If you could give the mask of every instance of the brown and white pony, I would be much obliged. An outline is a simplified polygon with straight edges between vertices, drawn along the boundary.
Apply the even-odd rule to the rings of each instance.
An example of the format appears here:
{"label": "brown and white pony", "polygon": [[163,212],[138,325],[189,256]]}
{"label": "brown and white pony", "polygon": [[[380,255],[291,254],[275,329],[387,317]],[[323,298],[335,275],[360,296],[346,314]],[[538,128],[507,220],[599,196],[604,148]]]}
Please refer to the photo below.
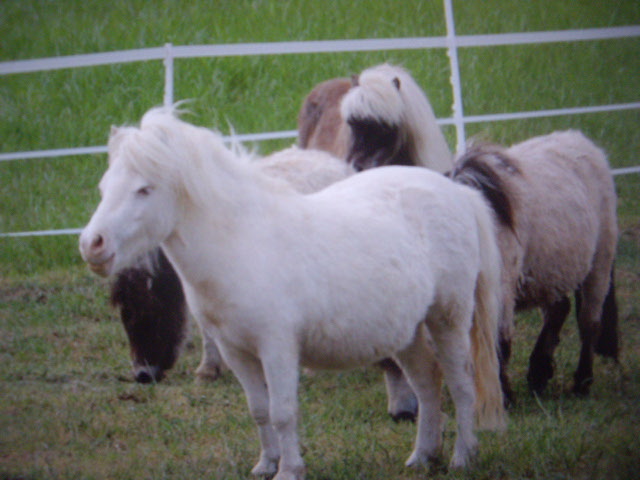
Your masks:
{"label": "brown and white pony", "polygon": [[323,82],[315,86],[305,99],[298,115],[298,144],[301,149],[316,149],[328,152],[339,158],[346,158],[349,146],[350,132],[349,126],[341,119],[340,106],[342,98],[352,87],[354,81],[346,78],[335,78]]}
{"label": "brown and white pony", "polygon": [[[344,159],[358,171],[368,168],[385,165],[418,165],[443,173],[453,169],[452,155],[440,129],[430,103],[425,94],[407,70],[386,63],[366,69],[358,75],[351,76],[351,81],[345,78],[338,78],[322,82],[313,89],[303,102],[298,121],[299,145],[303,148],[324,150]],[[417,399],[400,369],[393,360],[387,359],[377,364],[383,369],[388,397],[388,411],[394,420],[413,420],[417,414]]]}
{"label": "brown and white pony", "polygon": [[452,155],[436,119],[430,103],[423,91],[409,73],[403,68],[388,64],[383,64],[364,70],[354,83],[354,87],[341,99],[341,118],[350,126],[349,147],[346,159],[358,171],[373,167],[388,165],[418,165],[443,173],[449,171],[453,165]]}

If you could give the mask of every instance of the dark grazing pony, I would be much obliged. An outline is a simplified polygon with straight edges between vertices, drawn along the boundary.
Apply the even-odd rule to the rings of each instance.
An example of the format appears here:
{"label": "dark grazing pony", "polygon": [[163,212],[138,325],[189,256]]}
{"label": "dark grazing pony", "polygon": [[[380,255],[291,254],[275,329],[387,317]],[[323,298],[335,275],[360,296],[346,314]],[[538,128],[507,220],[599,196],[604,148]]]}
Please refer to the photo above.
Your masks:
{"label": "dark grazing pony", "polygon": [[[504,266],[504,285],[507,292],[501,324],[501,353],[503,390],[507,401],[513,398],[505,369],[510,356],[514,311],[541,306],[544,317],[544,325],[530,359],[528,382],[532,392],[542,392],[553,374],[553,352],[558,343],[560,330],[570,310],[569,294],[575,291],[577,315],[582,346],[573,389],[576,393],[587,394],[592,381],[593,352],[618,360],[617,312],[613,276],[613,263],[617,241],[616,196],[611,173],[604,153],[578,132],[557,132],[547,136],[537,137],[507,149],[485,146],[472,149],[463,155],[449,175],[455,180],[472,186],[482,191],[496,212]],[[406,82],[399,76],[388,78],[386,85],[376,82],[374,89],[363,84],[364,73],[358,86],[349,91],[342,101],[341,115],[352,128],[351,147],[347,157],[360,169],[392,163],[419,164],[425,148],[414,145],[418,135],[400,135],[401,130],[413,132],[432,130],[433,122],[424,124],[408,121],[417,118],[402,110],[406,104],[397,101],[393,91],[402,91]],[[396,67],[386,66],[391,73]]]}
{"label": "dark grazing pony", "polygon": [[186,306],[185,299],[179,279],[160,248],[148,258],[156,265],[148,265],[129,268],[119,273],[111,285],[111,303],[119,309],[122,322],[129,339],[130,353],[133,365],[135,381],[143,383],[162,380],[165,372],[175,364],[188,331]]}

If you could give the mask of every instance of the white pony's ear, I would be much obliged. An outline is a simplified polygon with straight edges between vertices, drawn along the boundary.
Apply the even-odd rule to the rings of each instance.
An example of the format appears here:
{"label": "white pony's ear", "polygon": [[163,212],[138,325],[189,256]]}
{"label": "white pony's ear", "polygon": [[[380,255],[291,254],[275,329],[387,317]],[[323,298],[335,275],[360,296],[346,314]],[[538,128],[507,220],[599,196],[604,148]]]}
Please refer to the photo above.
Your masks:
{"label": "white pony's ear", "polygon": [[116,136],[120,129],[120,128],[114,125],[112,125],[110,131],[110,136],[112,137]]}

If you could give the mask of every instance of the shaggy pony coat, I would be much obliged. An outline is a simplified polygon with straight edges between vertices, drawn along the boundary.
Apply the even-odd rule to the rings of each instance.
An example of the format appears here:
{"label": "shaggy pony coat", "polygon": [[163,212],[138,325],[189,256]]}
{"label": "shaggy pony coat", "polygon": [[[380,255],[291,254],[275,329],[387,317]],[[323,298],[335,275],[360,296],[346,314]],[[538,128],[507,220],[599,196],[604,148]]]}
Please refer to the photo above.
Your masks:
{"label": "shaggy pony coat", "polygon": [[[592,361],[594,350],[617,359],[618,352],[617,331],[617,313],[612,272],[617,242],[617,224],[615,187],[605,153],[578,131],[565,131],[532,138],[507,149],[492,145],[474,146],[461,157],[451,175],[453,179],[481,190],[491,203],[499,218],[498,237],[503,260],[504,309],[501,322],[502,338],[506,343],[512,336],[514,311],[541,306],[545,319],[545,325],[531,357],[528,379],[532,391],[541,392],[553,374],[552,354],[559,341],[559,331],[569,311],[568,295],[576,291],[577,316],[582,344],[579,364],[574,377],[575,393],[587,394],[593,380]],[[503,346],[503,355],[508,356],[509,350]]]}

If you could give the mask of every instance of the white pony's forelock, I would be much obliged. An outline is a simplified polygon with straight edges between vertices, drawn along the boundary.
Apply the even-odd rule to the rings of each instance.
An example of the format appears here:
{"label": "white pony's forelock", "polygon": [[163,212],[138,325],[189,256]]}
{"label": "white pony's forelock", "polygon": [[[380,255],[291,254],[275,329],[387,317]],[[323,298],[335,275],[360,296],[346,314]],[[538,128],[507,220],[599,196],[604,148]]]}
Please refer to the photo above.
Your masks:
{"label": "white pony's forelock", "polygon": [[195,201],[200,201],[208,196],[207,188],[203,186],[202,178],[208,176],[211,169],[209,162],[214,158],[227,157],[246,158],[245,153],[237,157],[225,146],[221,135],[207,128],[195,126],[180,120],[179,116],[182,112],[176,106],[170,107],[161,107],[153,108],[144,114],[138,127],[122,127],[113,131],[109,143],[110,160],[113,156],[119,158],[144,177],[160,182],[174,189],[181,196],[190,198]]}

